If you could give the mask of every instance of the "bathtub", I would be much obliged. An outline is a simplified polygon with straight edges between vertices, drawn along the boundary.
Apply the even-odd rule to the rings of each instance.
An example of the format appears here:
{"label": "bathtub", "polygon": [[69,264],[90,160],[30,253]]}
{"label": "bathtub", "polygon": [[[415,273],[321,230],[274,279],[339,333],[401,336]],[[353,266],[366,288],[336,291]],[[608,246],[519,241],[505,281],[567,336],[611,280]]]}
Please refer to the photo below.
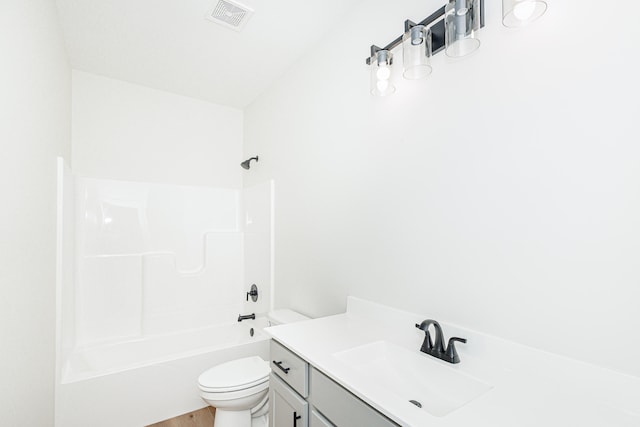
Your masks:
{"label": "bathtub", "polygon": [[[207,406],[199,397],[197,378],[205,370],[217,364],[238,358],[257,355],[268,361],[269,351],[269,338],[261,330],[269,324],[266,318],[257,319],[172,334],[153,336],[117,343],[106,344],[75,350],[64,363],[60,382],[56,390],[56,427],[114,427],[141,427]],[[255,334],[250,335],[251,328]]]}

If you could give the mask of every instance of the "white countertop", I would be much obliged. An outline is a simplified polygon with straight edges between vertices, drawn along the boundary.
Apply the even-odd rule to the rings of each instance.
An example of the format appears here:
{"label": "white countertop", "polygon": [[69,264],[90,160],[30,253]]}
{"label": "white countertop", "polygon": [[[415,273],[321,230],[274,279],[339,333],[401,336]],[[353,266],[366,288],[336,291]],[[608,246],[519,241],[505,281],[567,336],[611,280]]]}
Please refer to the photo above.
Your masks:
{"label": "white countertop", "polygon": [[[540,426],[611,427],[640,427],[640,378],[634,377],[534,349],[453,325],[441,324],[446,339],[452,336],[466,337],[469,343],[457,345],[461,363],[453,365],[419,352],[425,334],[413,326],[427,317],[401,311],[355,298],[349,296],[347,312],[343,314],[296,323],[266,328],[268,334],[364,401],[402,426],[466,426],[517,427]],[[493,386],[491,390],[460,408],[442,417],[436,417],[389,392],[370,378],[352,370],[333,355],[338,352],[381,340],[386,341],[416,352],[433,363],[438,363],[478,379]]]}

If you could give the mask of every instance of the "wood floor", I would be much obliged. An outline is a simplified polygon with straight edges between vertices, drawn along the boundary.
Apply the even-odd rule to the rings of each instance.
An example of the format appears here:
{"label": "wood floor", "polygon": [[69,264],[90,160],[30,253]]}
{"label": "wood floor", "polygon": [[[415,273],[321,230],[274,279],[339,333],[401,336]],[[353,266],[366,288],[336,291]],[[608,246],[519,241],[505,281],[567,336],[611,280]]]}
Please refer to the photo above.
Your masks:
{"label": "wood floor", "polygon": [[147,426],[148,427],[213,427],[215,412],[215,408],[209,406],[197,411],[192,412],[167,420]]}

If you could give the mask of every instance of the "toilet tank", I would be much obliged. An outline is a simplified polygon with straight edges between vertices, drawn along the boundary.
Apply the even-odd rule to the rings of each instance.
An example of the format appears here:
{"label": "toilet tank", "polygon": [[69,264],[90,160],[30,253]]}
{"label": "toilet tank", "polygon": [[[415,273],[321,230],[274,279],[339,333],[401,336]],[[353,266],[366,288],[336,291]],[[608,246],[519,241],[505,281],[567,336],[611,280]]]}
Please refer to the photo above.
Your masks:
{"label": "toilet tank", "polygon": [[311,319],[310,318],[295,311],[288,309],[280,309],[269,312],[267,316],[269,321],[269,326],[273,326],[278,325],[298,322]]}

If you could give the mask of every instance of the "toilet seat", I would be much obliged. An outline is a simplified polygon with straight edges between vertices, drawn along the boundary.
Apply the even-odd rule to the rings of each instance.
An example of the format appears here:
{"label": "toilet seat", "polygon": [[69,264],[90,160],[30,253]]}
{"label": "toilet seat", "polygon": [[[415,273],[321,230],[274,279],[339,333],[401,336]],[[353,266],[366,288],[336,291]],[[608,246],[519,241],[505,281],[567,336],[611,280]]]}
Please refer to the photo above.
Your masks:
{"label": "toilet seat", "polygon": [[239,390],[231,391],[210,391],[201,389],[200,396],[209,400],[226,401],[244,398],[250,396],[259,394],[264,391],[268,390],[269,384],[270,382],[266,381],[259,385]]}
{"label": "toilet seat", "polygon": [[255,388],[257,390],[261,388],[260,385],[268,384],[269,377],[268,376],[264,378],[248,384],[239,385],[235,386],[221,387],[206,387],[199,383],[199,389],[204,392],[215,393],[225,393],[230,392],[241,391]]}
{"label": "toilet seat", "polygon": [[198,379],[198,384],[201,391],[208,393],[228,393],[252,389],[256,392],[264,388],[268,387],[268,380],[271,369],[268,363],[259,357],[255,356],[235,360],[218,365],[202,373]]}

